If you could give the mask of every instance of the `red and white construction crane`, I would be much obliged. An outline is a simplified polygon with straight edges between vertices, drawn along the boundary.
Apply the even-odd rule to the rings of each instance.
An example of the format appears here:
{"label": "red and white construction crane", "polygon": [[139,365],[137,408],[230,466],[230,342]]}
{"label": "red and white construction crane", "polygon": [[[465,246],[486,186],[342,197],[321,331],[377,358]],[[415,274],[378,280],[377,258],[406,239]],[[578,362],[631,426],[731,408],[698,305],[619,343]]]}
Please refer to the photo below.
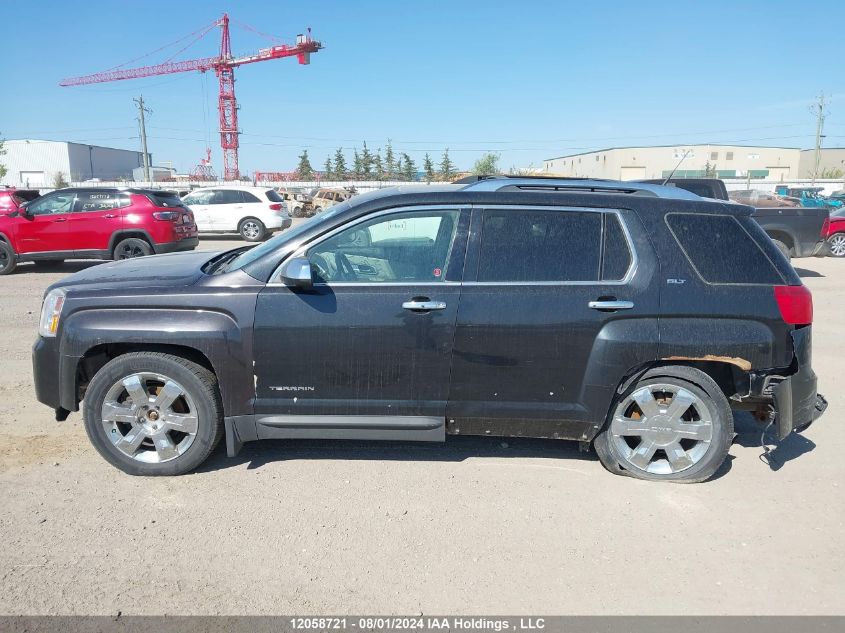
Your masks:
{"label": "red and white construction crane", "polygon": [[198,32],[195,42],[215,27],[219,27],[221,32],[220,52],[218,56],[182,61],[169,61],[161,64],[129,69],[114,69],[91,75],[64,79],[59,86],[74,86],[146,77],[165,74],[195,71],[205,72],[214,69],[219,81],[218,103],[221,147],[223,154],[224,176],[225,180],[234,180],[240,177],[238,161],[239,134],[237,108],[234,85],[234,68],[251,63],[295,56],[300,64],[310,64],[310,54],[318,51],[323,47],[320,41],[311,39],[310,28],[306,35],[298,34],[294,45],[281,44],[258,50],[256,54],[234,58],[231,51],[228,13]]}

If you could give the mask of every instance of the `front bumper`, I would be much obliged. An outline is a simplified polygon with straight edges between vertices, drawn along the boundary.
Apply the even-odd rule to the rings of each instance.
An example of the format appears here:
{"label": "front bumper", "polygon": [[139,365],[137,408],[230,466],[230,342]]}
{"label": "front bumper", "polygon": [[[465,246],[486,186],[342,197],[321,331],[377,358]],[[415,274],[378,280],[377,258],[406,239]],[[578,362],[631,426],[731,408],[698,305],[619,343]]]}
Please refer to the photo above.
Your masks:
{"label": "front bumper", "polygon": [[811,327],[804,327],[791,332],[795,357],[793,365],[797,364],[797,372],[782,378],[775,376],[770,377],[779,439],[783,439],[793,431],[802,431],[811,425],[827,409],[827,401],[817,391],[817,378],[812,368],[811,359]]}

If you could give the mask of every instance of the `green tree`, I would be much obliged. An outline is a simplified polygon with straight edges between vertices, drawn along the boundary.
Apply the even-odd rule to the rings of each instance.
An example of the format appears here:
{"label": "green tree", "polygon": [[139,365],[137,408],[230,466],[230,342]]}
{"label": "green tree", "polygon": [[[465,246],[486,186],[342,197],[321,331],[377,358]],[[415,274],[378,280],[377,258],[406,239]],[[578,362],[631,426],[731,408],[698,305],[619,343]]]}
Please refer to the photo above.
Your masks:
{"label": "green tree", "polygon": [[314,172],[309,159],[307,149],[304,149],[302,154],[299,157],[299,163],[297,169],[297,176],[299,180],[311,180],[314,176]]}
{"label": "green tree", "polygon": [[401,165],[400,170],[402,178],[406,181],[417,181],[417,166],[407,153],[403,153],[400,161]]}
{"label": "green tree", "polygon": [[704,172],[704,178],[717,178],[717,170],[715,164],[711,164],[709,160],[705,163]]}
{"label": "green tree", "polygon": [[[835,167],[827,167],[822,170],[817,178],[824,179],[837,179],[843,177],[843,170]],[[0,170],[2,170],[1,166]]]}
{"label": "green tree", "polygon": [[58,171],[54,173],[52,181],[53,188],[58,189],[64,188],[69,186],[69,184],[65,178],[63,172]]}
{"label": "green tree", "polygon": [[327,156],[324,164],[322,180],[326,180],[330,180],[328,181],[334,180],[334,177],[332,169],[332,161],[330,156]]}
{"label": "green tree", "polygon": [[496,175],[499,171],[498,161],[501,155],[488,152],[476,161],[472,169],[472,173],[475,175]]}
{"label": "green tree", "polygon": [[370,180],[373,176],[373,156],[368,148],[365,140],[363,143],[363,148],[361,154],[361,177],[365,180]]}
{"label": "green tree", "polygon": [[449,157],[448,148],[446,148],[442,156],[438,173],[439,180],[444,181],[449,181],[453,179],[456,174],[456,169]]}
{"label": "green tree", "polygon": [[385,152],[384,167],[387,180],[395,180],[396,178],[397,166],[391,140],[388,138]]}
{"label": "green tree", "polygon": [[373,156],[373,175],[376,181],[381,181],[385,179],[384,163],[381,154],[381,148],[379,148]]}
{"label": "green tree", "polygon": [[[0,180],[7,174],[7,168],[4,164],[0,163]],[[6,154],[7,150],[5,150],[4,145],[5,142],[4,139],[0,138],[0,157]]]}
{"label": "green tree", "polygon": [[334,158],[334,164],[333,175],[336,180],[345,180],[348,176],[348,171],[344,154],[343,153],[342,148],[338,148],[335,153]]}
{"label": "green tree", "polygon": [[351,175],[353,179],[358,180],[362,179],[363,172],[363,168],[362,159],[357,149],[355,149],[353,153],[353,160],[352,173]]}
{"label": "green tree", "polygon": [[423,166],[424,176],[427,183],[431,183],[435,178],[435,173],[433,163],[429,154],[426,152]]}

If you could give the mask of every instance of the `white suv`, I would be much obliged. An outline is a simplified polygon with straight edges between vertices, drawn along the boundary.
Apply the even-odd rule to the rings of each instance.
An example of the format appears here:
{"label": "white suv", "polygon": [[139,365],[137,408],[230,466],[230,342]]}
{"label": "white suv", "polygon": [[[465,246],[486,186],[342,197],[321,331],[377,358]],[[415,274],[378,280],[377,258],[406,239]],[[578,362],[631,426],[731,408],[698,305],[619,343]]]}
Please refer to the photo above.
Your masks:
{"label": "white suv", "polygon": [[289,227],[292,221],[285,201],[275,190],[265,187],[233,186],[229,185],[196,189],[184,197],[183,201],[193,212],[199,233],[227,233],[238,232],[246,241],[253,242],[262,241],[269,233]]}

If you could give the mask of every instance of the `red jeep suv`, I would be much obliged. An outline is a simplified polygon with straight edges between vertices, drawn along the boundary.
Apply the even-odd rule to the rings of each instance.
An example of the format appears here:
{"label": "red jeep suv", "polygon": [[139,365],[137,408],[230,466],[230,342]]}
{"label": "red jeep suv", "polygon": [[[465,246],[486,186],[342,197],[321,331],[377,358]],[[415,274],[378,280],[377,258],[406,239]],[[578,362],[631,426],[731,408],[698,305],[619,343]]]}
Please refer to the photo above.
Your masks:
{"label": "red jeep suv", "polygon": [[55,191],[18,206],[0,209],[0,275],[11,273],[19,262],[57,263],[67,259],[120,259],[194,249],[198,244],[198,234],[193,214],[181,201],[175,192],[157,190],[94,188],[70,188]]}

